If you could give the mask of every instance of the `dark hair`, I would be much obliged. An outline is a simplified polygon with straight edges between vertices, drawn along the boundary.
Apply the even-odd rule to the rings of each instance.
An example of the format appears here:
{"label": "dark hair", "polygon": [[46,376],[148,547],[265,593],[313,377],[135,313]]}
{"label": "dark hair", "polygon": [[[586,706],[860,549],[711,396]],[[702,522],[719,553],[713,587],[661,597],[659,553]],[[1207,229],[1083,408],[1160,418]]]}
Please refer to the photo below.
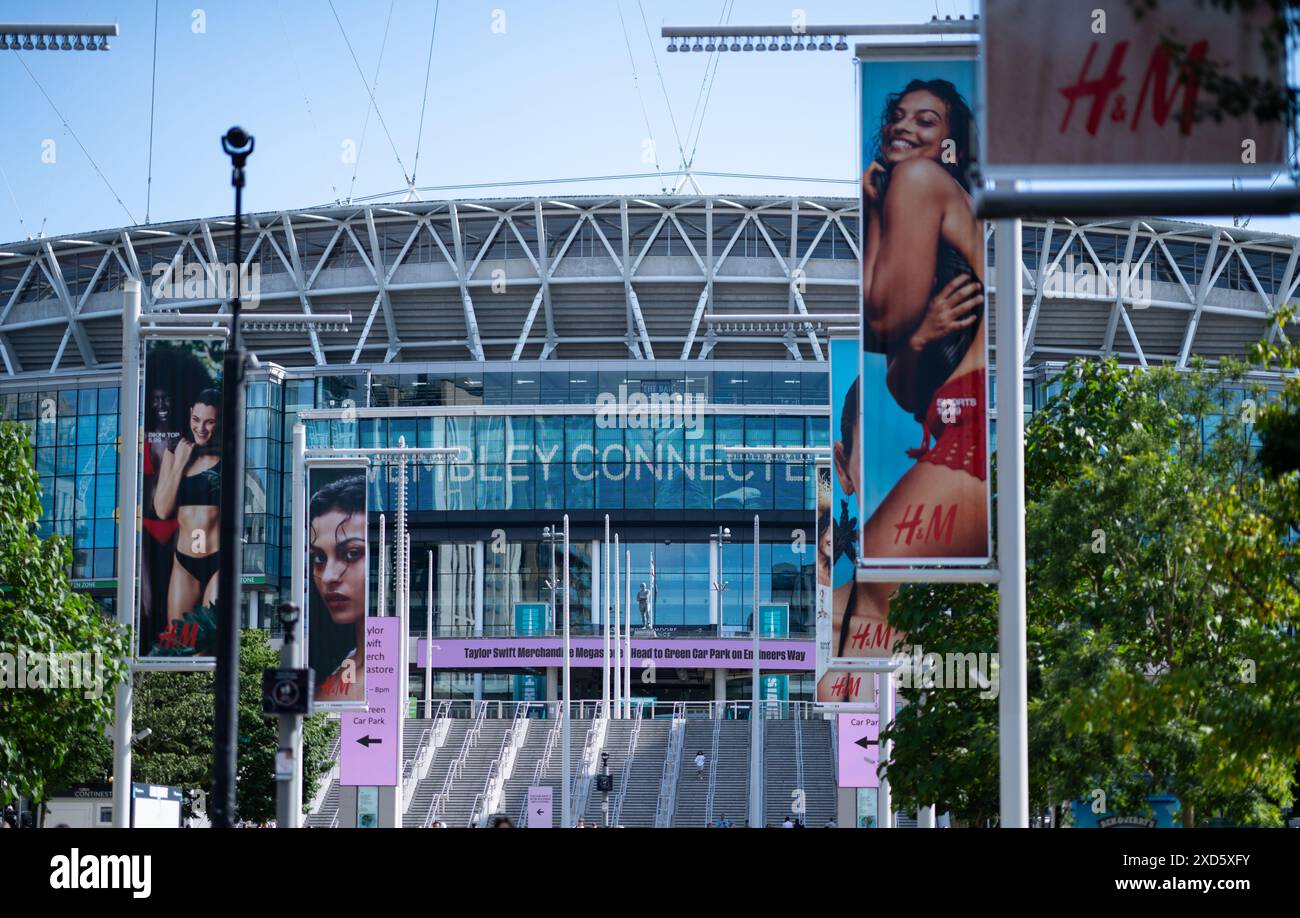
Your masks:
{"label": "dark hair", "polygon": [[[222,424],[220,416],[221,404],[221,392],[212,388],[207,388],[202,390],[195,396],[187,401],[187,411],[192,411],[195,406],[201,404],[214,408],[217,413],[217,421],[211,441],[206,448],[215,452],[220,441]],[[187,419],[181,426],[181,435],[189,442],[194,443],[193,434]]]}
{"label": "dark hair", "polygon": [[944,79],[921,80],[914,79],[900,92],[890,94],[886,99],[876,140],[876,157],[883,160],[880,138],[886,126],[893,122],[893,113],[905,96],[913,92],[924,91],[935,95],[947,105],[948,111],[949,138],[954,140],[958,160],[954,163],[940,161],[940,165],[968,192],[971,187],[971,164],[975,153],[976,131],[973,113],[969,105],[952,82]]}
{"label": "dark hair", "polygon": [[840,421],[841,439],[846,457],[852,459],[856,437],[856,432],[859,416],[859,392],[860,378],[856,378],[846,394],[842,408]]}
{"label": "dark hair", "polygon": [[[145,364],[145,412],[151,412],[152,408],[149,394],[155,390],[163,390],[171,397],[175,406],[192,406],[194,393],[207,389],[212,385],[211,377],[191,351],[173,344],[157,344],[148,355]],[[152,429],[153,417],[146,415],[146,429]]]}
{"label": "dark hair", "polygon": [[364,512],[366,504],[366,476],[359,474],[340,478],[321,487],[311,498],[309,508],[309,519],[314,519],[334,510],[350,515]]}

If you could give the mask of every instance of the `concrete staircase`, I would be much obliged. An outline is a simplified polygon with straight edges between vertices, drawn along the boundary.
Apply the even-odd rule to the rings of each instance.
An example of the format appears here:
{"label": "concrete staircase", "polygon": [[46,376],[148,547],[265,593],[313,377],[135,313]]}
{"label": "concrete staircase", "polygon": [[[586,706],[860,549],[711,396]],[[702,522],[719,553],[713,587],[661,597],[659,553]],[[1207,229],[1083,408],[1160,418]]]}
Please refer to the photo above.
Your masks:
{"label": "concrete staircase", "polygon": [[[800,816],[793,809],[796,803],[795,791],[802,790],[803,822],[807,828],[820,828],[837,815],[837,793],[830,723],[823,719],[811,720],[767,720],[764,724],[764,825],[780,825],[786,817]],[[802,749],[802,782],[799,775],[799,757],[800,745]]]}
{"label": "concrete staircase", "polygon": [[[698,828],[713,824],[722,816],[739,825],[746,821],[748,806],[750,738],[748,721],[691,720],[687,722],[681,760],[673,827]],[[694,760],[696,753],[702,750],[707,757],[705,780],[698,779]],[[713,755],[715,728],[718,737],[717,754]],[[712,807],[708,802],[712,786]]]}
{"label": "concrete staircase", "polygon": [[468,719],[452,719],[443,745],[435,753],[426,777],[419,782],[403,818],[403,827],[408,828],[422,827],[433,798],[442,789],[448,770],[460,751],[466,734],[475,722]]}
{"label": "concrete staircase", "polygon": [[[638,730],[636,719],[610,720],[603,752],[609,753],[609,767],[614,787],[608,795],[610,807],[610,825],[620,824],[626,827],[653,827],[655,811],[671,722],[643,719]],[[605,820],[602,802],[605,795],[593,788],[585,814],[587,824],[604,825]],[[621,814],[615,813],[616,803],[626,775],[627,789]],[[628,749],[634,732],[638,735],[635,750]]]}

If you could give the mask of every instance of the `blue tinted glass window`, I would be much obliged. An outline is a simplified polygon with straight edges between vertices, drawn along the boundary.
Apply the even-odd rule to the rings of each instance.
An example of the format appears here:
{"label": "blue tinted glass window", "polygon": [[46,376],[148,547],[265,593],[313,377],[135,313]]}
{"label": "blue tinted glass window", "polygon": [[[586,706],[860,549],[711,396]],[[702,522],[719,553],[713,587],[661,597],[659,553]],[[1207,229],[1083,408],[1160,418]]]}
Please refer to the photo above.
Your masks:
{"label": "blue tinted glass window", "polygon": [[116,472],[117,466],[117,450],[115,446],[111,444],[102,444],[96,447],[96,472],[103,474],[112,473]]}
{"label": "blue tinted glass window", "polygon": [[774,425],[775,419],[771,416],[750,416],[745,418],[745,433],[743,443],[746,447],[765,447],[774,445]]}
{"label": "blue tinted glass window", "polygon": [[98,420],[96,415],[92,413],[78,416],[76,422],[76,442],[80,445],[96,443]]}
{"label": "blue tinted glass window", "polygon": [[511,374],[507,372],[487,372],[482,375],[482,393],[483,403],[489,405],[505,405],[510,404],[511,394]]}
{"label": "blue tinted glass window", "polygon": [[531,464],[521,463],[510,463],[505,466],[506,474],[506,509],[515,510],[527,510],[533,508],[533,499],[534,477],[537,467]]}
{"label": "blue tinted glass window", "polygon": [[807,405],[824,406],[829,404],[829,373],[825,372],[803,373],[801,389],[801,403]]}
{"label": "blue tinted glass window", "polygon": [[101,414],[98,419],[96,439],[96,442],[103,444],[115,444],[118,433],[118,417],[114,414]]}
{"label": "blue tinted glass window", "polygon": [[569,373],[564,371],[545,371],[540,374],[540,403],[548,405],[560,405],[569,403]]}
{"label": "blue tinted glass window", "polygon": [[505,508],[505,466],[501,463],[487,463],[478,466],[478,478],[476,498],[476,507],[480,510],[500,510]]}
{"label": "blue tinted glass window", "polygon": [[475,418],[476,424],[477,448],[476,458],[479,463],[502,462],[505,458],[505,417],[497,415]]}
{"label": "blue tinted glass window", "polygon": [[744,404],[745,373],[738,371],[715,371],[712,375],[712,403],[717,404]]}
{"label": "blue tinted glass window", "polygon": [[512,382],[510,404],[538,404],[541,397],[541,374],[537,371],[529,371],[517,370],[512,373]]}
{"label": "blue tinted glass window", "polygon": [[774,444],[783,447],[804,447],[804,418],[797,416],[782,415],[775,418],[776,430]]}
{"label": "blue tinted glass window", "polygon": [[595,507],[594,498],[596,471],[596,463],[586,457],[590,456],[590,451],[580,454],[584,457],[564,465],[566,493],[564,507],[572,509],[591,509]]}
{"label": "blue tinted glass window", "polygon": [[70,414],[66,415],[60,414],[56,422],[56,442],[61,446],[75,445],[76,437],[76,417]]}

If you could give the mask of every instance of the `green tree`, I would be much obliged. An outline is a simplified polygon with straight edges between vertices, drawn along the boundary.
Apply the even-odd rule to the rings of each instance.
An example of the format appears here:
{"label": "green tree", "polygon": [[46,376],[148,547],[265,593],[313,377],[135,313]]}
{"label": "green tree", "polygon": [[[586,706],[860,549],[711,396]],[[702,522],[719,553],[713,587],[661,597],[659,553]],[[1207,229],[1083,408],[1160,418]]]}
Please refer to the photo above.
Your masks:
{"label": "green tree", "polygon": [[[134,765],[135,780],[210,792],[213,755],[213,676],[209,673],[144,673],[137,676],[135,728],[152,730],[151,735],[137,744]],[[262,631],[248,630],[241,632],[239,710],[240,725],[237,758],[237,799],[239,818],[263,823],[275,816],[274,754],[278,746],[277,720],[262,714],[262,670],[279,666],[278,656]],[[328,754],[337,727],[320,713],[304,721],[304,804],[316,793],[321,777],[329,767]]]}
{"label": "green tree", "polygon": [[[87,597],[74,591],[68,578],[72,553],[65,538],[40,539],[37,528],[41,512],[39,481],[33,466],[29,429],[21,424],[0,423],[0,538],[0,802],[9,802],[19,795],[41,800],[51,787],[76,775],[76,763],[68,756],[112,720],[114,686],[123,678],[128,636]],[[33,687],[35,672],[24,675],[23,659],[32,654],[59,655],[40,659],[71,660],[70,654],[82,655],[98,686],[83,680],[80,686],[51,685],[48,671],[41,679],[45,687]]]}
{"label": "green tree", "polygon": [[[1297,749],[1276,726],[1278,705],[1293,707],[1294,641],[1285,639],[1285,625],[1295,623],[1296,603],[1275,563],[1290,552],[1286,526],[1268,521],[1269,491],[1251,454],[1248,414],[1222,402],[1225,387],[1241,384],[1241,369],[1131,372],[1112,362],[1080,361],[1065,368],[1059,393],[1031,422],[1026,433],[1028,588],[1027,616],[1031,802],[1040,808],[1102,791],[1110,811],[1143,811],[1147,795],[1168,792],[1182,800],[1185,825],[1211,813],[1242,822],[1276,824],[1288,794]],[[973,821],[985,818],[997,801],[996,704],[969,690],[903,691],[915,711],[901,715],[891,735],[897,744],[893,786],[905,805],[966,800],[970,808],[954,810]],[[977,652],[996,648],[996,592],[987,587],[910,587],[900,591],[890,617],[927,651]],[[1250,565],[1224,561],[1248,539]],[[1240,735],[1272,719],[1275,727],[1245,744]],[[1246,670],[1279,677],[1246,679]],[[923,768],[903,766],[918,756]]]}

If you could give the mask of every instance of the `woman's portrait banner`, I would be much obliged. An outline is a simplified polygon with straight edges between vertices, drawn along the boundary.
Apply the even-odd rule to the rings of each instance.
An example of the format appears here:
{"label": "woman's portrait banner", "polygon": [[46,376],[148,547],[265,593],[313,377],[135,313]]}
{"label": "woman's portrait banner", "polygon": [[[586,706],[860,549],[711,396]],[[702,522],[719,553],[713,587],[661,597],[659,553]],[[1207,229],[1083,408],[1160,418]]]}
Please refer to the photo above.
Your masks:
{"label": "woman's portrait banner", "polygon": [[145,348],[141,498],[141,560],[137,635],[140,658],[212,659],[215,647],[217,583],[223,552],[230,549],[220,544],[221,440],[224,426],[221,419],[223,342],[212,338],[187,341],[148,340]]}
{"label": "woman's portrait banner", "polygon": [[315,673],[315,704],[317,708],[362,708],[366,703],[364,630],[368,611],[369,580],[367,467],[328,465],[308,469],[307,549],[307,635],[308,663]]}
{"label": "woman's portrait banner", "polygon": [[974,113],[977,72],[973,50],[968,59],[955,59],[952,53],[861,60],[859,81],[863,259],[861,269],[861,367],[857,393],[862,423],[837,444],[836,464],[849,478],[846,489],[859,494],[862,515],[857,558],[865,566],[984,565],[991,560],[988,404],[989,398],[985,246],[983,225],[972,210],[971,171],[980,151]]}

